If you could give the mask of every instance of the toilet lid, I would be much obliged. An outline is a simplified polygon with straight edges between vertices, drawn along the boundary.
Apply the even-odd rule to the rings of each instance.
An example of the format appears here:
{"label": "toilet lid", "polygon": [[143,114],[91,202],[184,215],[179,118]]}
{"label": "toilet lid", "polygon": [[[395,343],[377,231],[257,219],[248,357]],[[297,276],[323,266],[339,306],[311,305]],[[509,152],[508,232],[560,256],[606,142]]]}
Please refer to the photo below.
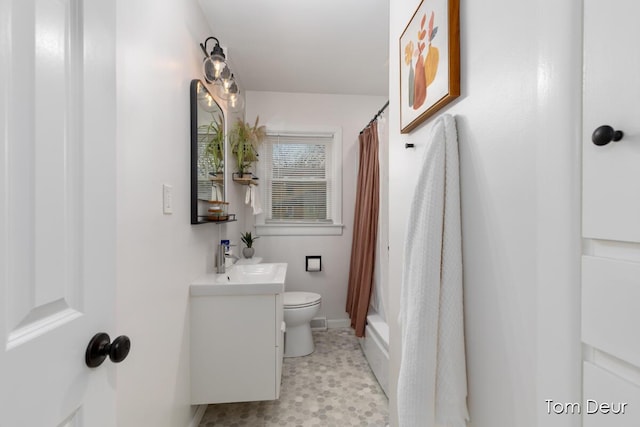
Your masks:
{"label": "toilet lid", "polygon": [[284,307],[291,308],[301,308],[315,305],[320,303],[321,299],[321,295],[316,293],[306,292],[285,292],[284,294],[283,303]]}

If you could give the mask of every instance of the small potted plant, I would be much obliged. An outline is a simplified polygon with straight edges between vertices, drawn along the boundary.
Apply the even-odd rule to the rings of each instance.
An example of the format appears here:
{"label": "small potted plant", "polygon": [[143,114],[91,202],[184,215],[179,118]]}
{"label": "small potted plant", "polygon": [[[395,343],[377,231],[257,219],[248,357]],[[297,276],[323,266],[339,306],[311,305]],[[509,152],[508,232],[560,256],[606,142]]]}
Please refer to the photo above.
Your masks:
{"label": "small potted plant", "polygon": [[229,139],[231,152],[235,158],[237,171],[240,177],[246,174],[250,174],[249,169],[253,163],[258,160],[258,148],[266,136],[266,130],[265,126],[259,126],[259,117],[257,117],[253,126],[239,118],[234,124],[229,134]]}
{"label": "small potted plant", "polygon": [[253,237],[251,232],[244,232],[246,233],[241,233],[241,239],[242,241],[246,246],[242,251],[244,257],[248,259],[253,257],[255,249],[252,247],[255,240],[259,238],[260,237]]}

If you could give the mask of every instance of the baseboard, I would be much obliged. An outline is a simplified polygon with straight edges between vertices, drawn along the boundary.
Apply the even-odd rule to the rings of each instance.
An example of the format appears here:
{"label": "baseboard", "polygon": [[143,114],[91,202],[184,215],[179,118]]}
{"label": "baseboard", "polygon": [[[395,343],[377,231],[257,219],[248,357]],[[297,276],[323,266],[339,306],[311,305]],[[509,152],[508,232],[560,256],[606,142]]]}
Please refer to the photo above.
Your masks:
{"label": "baseboard", "polygon": [[204,404],[206,405],[198,405],[195,413],[191,421],[188,426],[189,427],[198,427],[204,415],[208,405]]}
{"label": "baseboard", "polygon": [[350,327],[351,323],[350,319],[328,319],[327,322],[327,328],[331,329],[338,328],[345,328]]}

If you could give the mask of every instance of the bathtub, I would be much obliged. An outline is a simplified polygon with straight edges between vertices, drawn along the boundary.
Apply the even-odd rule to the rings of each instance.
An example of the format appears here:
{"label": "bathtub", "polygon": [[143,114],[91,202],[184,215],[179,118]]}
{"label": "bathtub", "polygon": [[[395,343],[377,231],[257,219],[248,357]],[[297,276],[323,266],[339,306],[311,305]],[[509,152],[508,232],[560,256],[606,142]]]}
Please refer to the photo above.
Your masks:
{"label": "bathtub", "polygon": [[360,345],[377,380],[388,397],[389,359],[389,329],[385,320],[371,307],[367,319],[367,325],[365,329],[365,336],[360,339]]}

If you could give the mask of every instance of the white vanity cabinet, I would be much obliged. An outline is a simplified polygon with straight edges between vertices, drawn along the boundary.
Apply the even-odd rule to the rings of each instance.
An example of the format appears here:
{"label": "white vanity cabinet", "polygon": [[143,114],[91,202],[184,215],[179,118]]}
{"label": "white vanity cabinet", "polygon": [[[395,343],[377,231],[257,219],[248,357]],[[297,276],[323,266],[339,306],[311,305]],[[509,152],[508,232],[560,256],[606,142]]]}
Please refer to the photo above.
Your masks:
{"label": "white vanity cabinet", "polygon": [[[283,356],[284,332],[282,290],[275,290],[271,287],[249,293],[241,291],[235,294],[233,287],[221,292],[218,286],[192,285],[190,298],[191,404],[209,404],[216,403],[273,400],[279,398]],[[208,292],[208,288],[213,288],[213,292]]]}

